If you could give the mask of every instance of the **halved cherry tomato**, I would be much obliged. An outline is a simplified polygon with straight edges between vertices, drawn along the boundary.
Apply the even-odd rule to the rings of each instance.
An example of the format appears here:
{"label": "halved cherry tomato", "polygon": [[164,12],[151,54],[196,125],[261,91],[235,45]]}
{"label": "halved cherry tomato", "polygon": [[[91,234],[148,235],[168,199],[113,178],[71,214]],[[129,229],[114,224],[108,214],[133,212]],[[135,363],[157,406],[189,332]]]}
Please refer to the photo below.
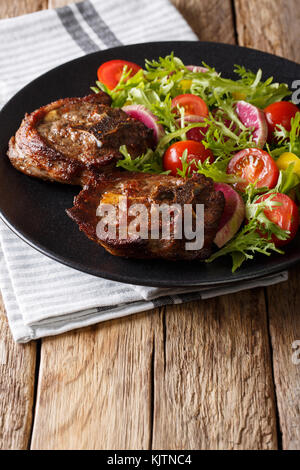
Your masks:
{"label": "halved cherry tomato", "polygon": [[[203,162],[208,158],[211,163],[215,160],[212,153],[209,149],[205,149],[204,145],[200,142],[189,140],[177,142],[171,145],[166,151],[163,158],[163,166],[165,171],[171,170],[171,175],[176,176],[177,174],[177,169],[182,169],[182,163],[181,158],[185,150],[187,150],[187,162],[195,161],[196,162],[200,161]],[[196,164],[191,164],[191,172],[197,171],[197,168]]]}
{"label": "halved cherry tomato", "polygon": [[272,158],[267,152],[257,148],[251,148],[249,149],[245,149],[237,153],[230,161],[227,168],[227,173],[231,174],[235,174],[244,180],[244,182],[235,183],[236,188],[242,191],[249,183],[256,183],[256,187],[266,187],[270,189],[274,187],[278,181],[279,171],[274,160]]}
{"label": "halved cherry tomato", "polygon": [[266,119],[268,124],[268,141],[271,141],[273,138],[273,134],[276,129],[276,125],[282,125],[286,130],[290,131],[291,127],[291,120],[300,110],[295,104],[288,102],[283,101],[277,102],[272,104],[265,108],[264,112],[265,112]]}
{"label": "halved cherry tomato", "polygon": [[183,94],[175,97],[172,101],[172,107],[175,113],[177,112],[177,106],[183,107],[185,110],[185,114],[187,115],[208,116],[209,112],[208,108],[204,100],[196,95],[190,94]]}
{"label": "halved cherry tomato", "polygon": [[140,66],[132,62],[124,60],[112,60],[104,63],[99,67],[97,72],[98,80],[102,83],[106,85],[110,89],[114,89],[119,82],[122,75],[124,66],[127,66],[127,71],[132,70],[128,78],[130,78],[136,74],[141,68]]}
{"label": "halved cherry tomato", "polygon": [[[257,204],[258,203],[267,199],[270,198],[274,201],[281,204],[277,206],[273,206],[270,210],[269,208],[264,210],[264,214],[269,220],[277,225],[282,229],[290,232],[288,239],[284,240],[279,239],[273,234],[271,238],[276,246],[282,246],[290,242],[295,236],[297,232],[299,225],[299,213],[298,208],[294,201],[288,196],[284,194],[280,193],[275,193],[275,195],[263,195],[257,200]],[[266,238],[266,235],[262,234],[260,235]]]}

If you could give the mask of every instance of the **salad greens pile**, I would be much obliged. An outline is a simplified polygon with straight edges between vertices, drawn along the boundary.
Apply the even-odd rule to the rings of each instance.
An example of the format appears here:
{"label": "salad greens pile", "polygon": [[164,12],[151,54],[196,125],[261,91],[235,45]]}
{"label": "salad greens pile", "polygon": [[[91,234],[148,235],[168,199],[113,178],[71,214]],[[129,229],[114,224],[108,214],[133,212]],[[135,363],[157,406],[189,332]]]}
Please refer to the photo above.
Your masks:
{"label": "salad greens pile", "polygon": [[[288,97],[291,93],[285,83],[275,83],[272,77],[264,81],[261,69],[254,73],[241,66],[235,66],[236,79],[223,78],[215,69],[204,63],[205,72],[193,71],[186,67],[181,60],[172,53],[157,60],[146,60],[145,67],[132,76],[126,66],[116,87],[112,90],[98,80],[93,88],[93,92],[105,91],[111,98],[113,107],[121,108],[127,105],[143,105],[156,116],[165,133],[154,150],[148,149],[146,153],[135,159],[131,157],[124,145],[119,149],[124,157],[117,165],[129,171],[164,174],[162,158],[167,148],[173,143],[179,140],[186,140],[186,133],[196,127],[205,128],[202,142],[205,147],[211,150],[215,158],[214,162],[197,162],[197,171],[217,182],[236,184],[239,180],[238,176],[226,173],[228,162],[234,154],[241,150],[257,146],[252,137],[253,130],[246,127],[239,119],[235,111],[235,102],[242,100],[254,105],[260,109]],[[293,162],[286,170],[282,170],[276,187],[271,190],[267,188],[256,188],[254,184],[248,185],[242,195],[246,209],[246,222],[237,234],[223,247],[209,258],[210,262],[221,256],[231,254],[234,272],[246,259],[252,259],[256,252],[269,255],[273,252],[284,253],[270,240],[273,234],[280,240],[287,239],[289,233],[281,229],[264,215],[264,210],[280,204],[272,199],[272,193],[279,192],[289,195],[291,190],[299,191],[300,178],[293,170]],[[291,131],[279,125],[276,131],[277,142],[265,148],[275,160],[284,152],[292,152],[300,156],[300,112],[291,122]],[[209,107],[209,116],[201,122],[185,124],[184,108],[179,106],[176,114],[172,108],[172,99],[179,95],[188,93],[201,97]],[[177,174],[184,177],[190,176],[192,162],[187,162],[187,152],[182,155],[182,168]],[[271,195],[268,199],[260,200],[263,194]]]}
{"label": "salad greens pile", "polygon": [[283,99],[291,94],[286,84],[274,83],[272,77],[263,82],[262,77],[262,71],[258,70],[256,74],[240,66],[236,66],[234,71],[237,75],[237,80],[233,80],[223,77],[207,64],[203,63],[203,67],[207,69],[207,73],[199,72],[194,72],[188,69],[179,58],[172,53],[164,58],[160,57],[158,61],[152,61],[146,60],[145,70],[141,70],[131,78],[127,79],[131,72],[125,66],[119,82],[115,89],[111,90],[97,80],[97,87],[91,88],[96,92],[101,90],[109,94],[112,99],[112,106],[121,107],[128,103],[143,104],[155,114],[160,114],[167,127],[174,125],[174,116],[171,111],[171,99],[182,93],[191,93],[201,97],[209,107],[218,107],[223,103],[231,102],[236,99],[242,99],[260,108],[264,108],[270,104]]}

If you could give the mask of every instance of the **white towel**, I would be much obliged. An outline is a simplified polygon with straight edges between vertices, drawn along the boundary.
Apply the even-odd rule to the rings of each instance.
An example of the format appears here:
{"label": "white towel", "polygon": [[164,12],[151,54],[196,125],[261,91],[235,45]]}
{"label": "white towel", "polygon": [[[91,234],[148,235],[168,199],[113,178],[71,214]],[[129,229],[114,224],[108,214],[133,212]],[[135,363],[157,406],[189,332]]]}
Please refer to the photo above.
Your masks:
{"label": "white towel", "polygon": [[[243,282],[224,287],[209,288],[163,289],[121,284],[85,274],[59,264],[36,251],[22,241],[0,221],[0,283],[9,323],[15,341],[22,342],[64,332],[76,328],[154,308],[162,305],[178,303],[225,294],[259,286],[264,286],[287,280],[287,272],[252,281]],[[106,1],[89,0],[53,10],[48,10],[0,21],[0,107],[19,89],[37,76],[58,65],[85,54],[124,44],[165,40],[197,40],[196,36],[175,8],[166,0],[112,0]]]}

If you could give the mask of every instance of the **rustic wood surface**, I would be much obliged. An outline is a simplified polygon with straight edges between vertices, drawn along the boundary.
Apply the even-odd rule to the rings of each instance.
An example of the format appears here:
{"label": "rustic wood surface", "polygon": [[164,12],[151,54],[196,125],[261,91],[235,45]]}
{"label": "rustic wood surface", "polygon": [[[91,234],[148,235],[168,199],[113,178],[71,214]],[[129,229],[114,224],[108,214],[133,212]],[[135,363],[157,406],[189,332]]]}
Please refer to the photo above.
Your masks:
{"label": "rustic wood surface", "polygon": [[252,0],[248,1],[242,0],[234,0],[237,24],[238,41],[240,45],[254,48],[279,55],[300,62],[299,37],[300,13],[299,0]]}
{"label": "rustic wood surface", "polygon": [[40,374],[35,421],[33,430],[32,449],[38,449],[133,449],[148,449],[151,443],[152,405],[153,336],[157,326],[158,316],[156,311],[153,315],[140,314],[124,319],[112,321],[54,338],[44,340],[42,344]]}
{"label": "rustic wood surface", "polygon": [[[300,268],[295,268],[290,271],[290,279],[288,283],[284,283],[273,288],[268,288],[267,291],[269,318],[269,324],[271,340],[273,360],[274,377],[276,388],[276,396],[279,415],[280,433],[283,448],[293,450],[300,448],[300,363],[296,364],[292,361],[292,356],[295,351],[292,347],[294,342],[300,340],[300,297],[299,293],[300,279]],[[299,349],[300,343],[297,344]]]}
{"label": "rustic wood surface", "polygon": [[16,345],[12,340],[8,325],[2,300],[0,297],[0,401],[0,449],[26,449],[30,443],[30,439],[32,423],[32,416],[34,397],[35,370],[36,360],[36,352],[37,348],[35,343],[28,344],[24,346]]}
{"label": "rustic wood surface", "polygon": [[167,308],[164,321],[165,329],[155,330],[155,359],[153,449],[275,449],[277,445],[275,404],[274,400],[270,352],[268,346],[267,324],[263,291],[259,288],[241,295],[230,295],[200,303]]}
{"label": "rustic wood surface", "polygon": [[[300,297],[299,292],[300,270],[297,268],[290,271],[290,279],[288,283],[266,289],[269,318],[269,334],[270,332],[276,398],[279,416],[279,438],[284,449],[300,449],[300,366],[292,363],[292,343],[300,338]],[[239,44],[283,56],[300,63],[299,35],[300,15],[299,0],[255,0],[249,1],[235,0],[237,28]]]}
{"label": "rustic wood surface", "polygon": [[[300,366],[292,362],[292,343],[300,337],[300,322],[299,269],[293,269],[288,283],[266,289],[261,289],[180,306],[171,306],[41,341],[41,351],[36,344],[16,346],[11,339],[6,320],[2,314],[0,324],[0,424],[0,448],[69,449],[251,449],[300,449]],[[298,0],[172,0],[185,17],[201,40],[235,43],[268,51],[299,61],[298,33],[299,15]],[[61,6],[72,2],[63,0],[0,0],[0,18],[11,17],[49,7]],[[34,395],[34,384],[38,387],[36,401]]]}

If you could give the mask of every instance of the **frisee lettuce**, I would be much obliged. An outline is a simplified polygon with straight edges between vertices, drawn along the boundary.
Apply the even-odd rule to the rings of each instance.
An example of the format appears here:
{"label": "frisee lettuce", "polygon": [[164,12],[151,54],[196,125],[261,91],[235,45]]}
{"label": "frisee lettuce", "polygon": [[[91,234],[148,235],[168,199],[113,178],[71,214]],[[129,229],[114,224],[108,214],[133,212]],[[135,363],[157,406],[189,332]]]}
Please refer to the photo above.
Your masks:
{"label": "frisee lettuce", "polygon": [[255,220],[260,232],[266,235],[269,240],[273,234],[279,239],[281,240],[285,240],[289,237],[289,232],[280,228],[278,225],[270,221],[266,216],[264,212],[265,209],[272,210],[273,208],[281,205],[281,203],[274,200],[275,193],[271,193],[265,200],[259,201],[260,195],[254,197],[253,199],[249,198],[246,204],[246,220]]}
{"label": "frisee lettuce", "polygon": [[122,145],[119,150],[124,158],[117,162],[117,167],[121,167],[129,171],[148,173],[167,174],[170,172],[164,172],[163,168],[162,157],[166,150],[172,142],[184,137],[189,130],[199,126],[201,123],[194,123],[187,126],[168,133],[160,140],[155,150],[148,149],[146,153],[134,159],[129,153],[126,146]]}
{"label": "frisee lettuce", "polygon": [[[239,120],[235,112],[232,104],[228,103],[223,103],[218,109],[214,116],[210,113],[209,117],[203,122],[202,126],[207,128],[202,142],[204,146],[212,151],[215,157],[227,158],[240,150],[257,146],[257,145],[252,138],[252,129],[246,128]],[[224,118],[231,124],[224,123]]]}
{"label": "frisee lettuce", "polygon": [[286,130],[282,125],[278,125],[274,133],[275,136],[279,141],[278,145],[281,147],[272,150],[271,154],[273,158],[279,157],[282,153],[286,152],[290,152],[296,154],[300,159],[300,111],[295,116],[295,117],[291,119],[291,127],[290,131]]}
{"label": "frisee lettuce", "polygon": [[260,68],[256,74],[247,70],[243,67],[236,65],[234,72],[240,76],[239,80],[234,80],[222,77],[204,63],[204,65],[210,70],[204,74],[191,72],[186,74],[184,78],[192,80],[191,92],[200,96],[206,101],[209,106],[216,106],[221,101],[225,101],[234,99],[238,97],[260,108],[264,108],[274,102],[279,101],[291,94],[286,84],[273,83],[273,78],[271,77],[265,81],[262,80],[262,72]]}
{"label": "frisee lettuce", "polygon": [[242,264],[245,261],[253,258],[256,253],[260,253],[265,255],[270,256],[272,252],[283,254],[283,251],[277,248],[274,243],[260,236],[260,235],[257,231],[259,225],[256,219],[251,219],[248,224],[243,227],[234,238],[233,238],[222,248],[212,255],[206,262],[211,262],[220,257],[228,255],[231,255],[233,264],[232,267],[233,274]]}
{"label": "frisee lettuce", "polygon": [[170,172],[164,172],[162,165],[162,159],[158,153],[150,149],[148,149],[146,153],[136,158],[132,158],[127,149],[125,145],[120,147],[120,152],[124,158],[118,161],[116,166],[132,172],[139,172],[153,174],[167,174]]}
{"label": "frisee lettuce", "polygon": [[300,177],[293,171],[295,163],[293,162],[289,164],[288,168],[284,170],[280,170],[280,172],[277,184],[273,191],[276,192],[287,194],[289,194],[291,190],[295,189],[295,188],[299,187],[300,181]]}
{"label": "frisee lettuce", "polygon": [[191,173],[191,167],[195,162],[195,160],[189,161],[187,161],[188,154],[187,149],[185,149],[180,159],[182,164],[182,169],[177,168],[177,175],[182,177],[185,178],[189,177]]}
{"label": "frisee lettuce", "polygon": [[223,159],[219,157],[212,164],[207,158],[204,162],[198,161],[197,166],[198,173],[202,174],[210,178],[215,182],[221,182],[225,183],[232,184],[243,181],[241,178],[233,174],[227,174],[226,169],[227,169],[227,165],[230,159]]}
{"label": "frisee lettuce", "polygon": [[[270,191],[266,188],[255,188],[255,184],[250,184],[246,187],[244,195],[246,218],[248,222],[227,244],[211,256],[206,262],[210,262],[220,257],[227,255],[231,255],[233,264],[232,271],[234,272],[241,266],[243,262],[249,259],[253,259],[255,253],[261,253],[269,256],[273,252],[284,254],[282,250],[278,249],[271,240],[272,234],[281,240],[285,240],[289,237],[289,232],[282,229],[268,219],[264,213],[264,209],[271,209],[281,204],[273,199],[276,189]],[[262,193],[270,194],[266,200],[259,201]]]}

